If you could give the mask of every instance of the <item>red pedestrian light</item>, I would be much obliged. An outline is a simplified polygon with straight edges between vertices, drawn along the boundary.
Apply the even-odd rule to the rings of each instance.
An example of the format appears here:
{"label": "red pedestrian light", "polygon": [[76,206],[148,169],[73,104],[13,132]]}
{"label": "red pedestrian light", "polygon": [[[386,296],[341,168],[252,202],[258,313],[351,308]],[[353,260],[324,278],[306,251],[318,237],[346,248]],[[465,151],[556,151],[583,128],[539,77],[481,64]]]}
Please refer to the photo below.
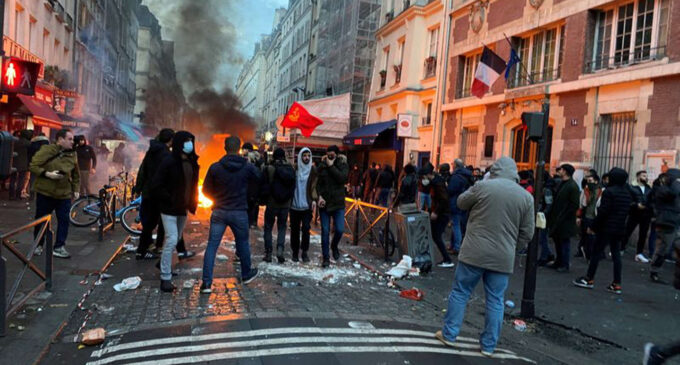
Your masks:
{"label": "red pedestrian light", "polygon": [[16,93],[20,94],[33,95],[38,76],[40,66],[39,64],[15,58],[5,57],[3,59],[2,66],[0,91],[4,93]]}

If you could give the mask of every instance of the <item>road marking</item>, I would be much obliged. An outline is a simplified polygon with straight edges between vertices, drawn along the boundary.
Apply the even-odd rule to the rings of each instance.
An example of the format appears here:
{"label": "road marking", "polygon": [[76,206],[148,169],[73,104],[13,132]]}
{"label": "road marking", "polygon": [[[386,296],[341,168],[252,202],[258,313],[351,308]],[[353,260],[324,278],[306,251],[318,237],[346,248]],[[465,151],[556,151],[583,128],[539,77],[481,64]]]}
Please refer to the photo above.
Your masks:
{"label": "road marking", "polygon": [[[128,364],[145,365],[167,365],[193,363],[244,358],[257,358],[271,356],[277,356],[295,354],[301,354],[324,353],[330,354],[337,353],[432,353],[454,355],[473,357],[484,357],[479,351],[465,351],[442,347],[407,346],[311,346],[309,347],[299,347],[255,350],[232,352],[210,354],[144,361],[140,362],[128,362]],[[529,359],[510,354],[496,353],[491,357],[495,359],[517,360],[532,363],[536,363]],[[88,362],[87,365],[95,365],[102,364],[98,361]]]}
{"label": "road marking", "polygon": [[[175,347],[162,347],[157,349],[134,352],[117,355],[93,362],[92,364],[102,365],[118,361],[130,361],[131,359],[185,353],[227,349],[245,347],[253,347],[296,344],[307,343],[311,344],[320,343],[388,343],[405,343],[431,345],[442,345],[441,341],[434,339],[429,339],[418,337],[363,337],[359,336],[349,337],[341,337],[329,336],[327,337],[295,337],[253,340],[234,342],[223,342],[206,344]],[[456,343],[455,347],[463,349],[470,349],[479,350],[479,345],[470,343]],[[513,352],[506,350],[497,350],[500,352],[514,355]]]}
{"label": "road marking", "polygon": [[[396,335],[417,336],[431,338],[435,335],[431,332],[411,330],[391,329],[370,329],[336,328],[300,327],[292,327],[288,328],[275,328],[256,330],[218,333],[203,335],[196,335],[169,337],[126,343],[107,347],[101,350],[93,351],[92,357],[99,357],[105,354],[130,349],[160,345],[169,345],[174,343],[189,342],[195,342],[217,340],[232,339],[236,338],[286,334],[354,334],[377,335]],[[478,340],[471,338],[459,336],[456,341],[478,343]]]}

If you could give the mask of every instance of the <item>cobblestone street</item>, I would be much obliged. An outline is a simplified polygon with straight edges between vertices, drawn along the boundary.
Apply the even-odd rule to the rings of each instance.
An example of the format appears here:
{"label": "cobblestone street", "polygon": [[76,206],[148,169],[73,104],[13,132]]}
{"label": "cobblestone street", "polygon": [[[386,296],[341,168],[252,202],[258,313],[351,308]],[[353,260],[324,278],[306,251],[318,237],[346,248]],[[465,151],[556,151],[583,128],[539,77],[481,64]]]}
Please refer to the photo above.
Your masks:
{"label": "cobblestone street", "polygon": [[[483,363],[476,344],[477,331],[463,333],[469,341],[461,344],[466,348],[460,352],[439,345],[432,335],[439,328],[444,309],[427,301],[414,301],[398,297],[398,289],[389,287],[387,279],[368,270],[345,254],[329,269],[321,269],[319,239],[312,236],[312,260],[309,264],[293,263],[288,254],[285,264],[262,263],[262,231],[251,229],[251,244],[254,262],[262,272],[261,276],[249,285],[240,285],[231,237],[227,234],[218,252],[218,256],[212,295],[200,295],[199,290],[203,251],[206,239],[207,221],[194,219],[189,222],[185,236],[191,250],[196,250],[196,257],[178,262],[175,267],[180,273],[173,279],[178,289],[174,294],[162,294],[158,287],[158,272],[153,261],[136,261],[132,253],[120,254],[106,273],[114,276],[98,285],[82,302],[82,309],[74,310],[61,334],[41,364],[67,364],[84,362],[96,348],[77,349],[76,335],[84,329],[103,327],[107,332],[107,340],[102,347],[104,351],[111,346],[141,337],[148,340],[167,337],[178,332],[202,333],[208,325],[211,332],[227,334],[244,326],[249,328],[335,328],[340,333],[348,328],[348,322],[359,322],[372,328],[418,329],[415,339],[395,339],[395,347],[387,347],[387,352],[404,352],[412,355],[377,356],[383,350],[348,351],[345,343],[331,344],[330,352],[349,353],[345,355],[313,355],[316,350],[310,350],[310,355],[302,356],[304,363],[315,363],[315,359],[322,358],[341,363],[352,358],[352,363],[421,363],[411,356],[417,352],[429,353],[435,363],[445,363],[453,354],[475,363]],[[143,279],[140,288],[116,293],[112,285],[127,277],[137,275]],[[272,364],[298,360],[302,357],[283,351]],[[515,357],[506,352],[498,351],[508,361]],[[512,350],[510,342],[503,341],[500,346]],[[268,363],[267,355],[258,353],[264,363]],[[240,360],[252,357],[246,355],[233,355]],[[228,361],[229,357],[218,357],[208,359]],[[416,346],[410,350],[399,350],[403,346]],[[114,360],[100,362],[90,359],[93,364],[108,363]],[[364,342],[356,339],[338,342]],[[172,363],[165,352],[161,356]],[[316,333],[316,329],[301,330]],[[529,358],[535,354],[521,354]],[[355,352],[366,352],[365,356]]]}

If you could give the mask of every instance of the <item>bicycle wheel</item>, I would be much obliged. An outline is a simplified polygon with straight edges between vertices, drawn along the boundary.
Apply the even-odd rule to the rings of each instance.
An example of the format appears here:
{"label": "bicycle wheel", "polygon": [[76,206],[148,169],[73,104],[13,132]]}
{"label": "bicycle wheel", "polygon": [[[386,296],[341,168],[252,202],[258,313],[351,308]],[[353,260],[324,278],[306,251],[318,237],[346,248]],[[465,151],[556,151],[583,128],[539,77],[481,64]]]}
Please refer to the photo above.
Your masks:
{"label": "bicycle wheel", "polygon": [[139,211],[139,205],[132,205],[125,208],[121,213],[120,217],[120,221],[124,229],[128,232],[133,235],[140,235],[142,230],[142,226]]}
{"label": "bicycle wheel", "polygon": [[88,227],[95,223],[99,219],[100,213],[100,205],[98,197],[92,195],[90,196],[85,196],[78,199],[72,204],[69,214],[69,220],[74,226],[81,227]]}

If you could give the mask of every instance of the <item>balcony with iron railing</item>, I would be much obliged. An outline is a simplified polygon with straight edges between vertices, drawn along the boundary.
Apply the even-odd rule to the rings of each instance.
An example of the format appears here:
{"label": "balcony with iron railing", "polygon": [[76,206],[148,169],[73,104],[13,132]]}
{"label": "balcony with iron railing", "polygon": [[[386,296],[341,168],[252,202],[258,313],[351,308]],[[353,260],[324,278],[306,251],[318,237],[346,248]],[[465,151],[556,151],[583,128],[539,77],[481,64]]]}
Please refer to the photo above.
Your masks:
{"label": "balcony with iron railing", "polygon": [[394,65],[393,67],[395,74],[395,84],[399,84],[401,80],[402,70],[402,65]]}
{"label": "balcony with iron railing", "polygon": [[632,66],[637,64],[663,59],[666,55],[666,46],[654,47],[644,47],[636,48],[632,54],[629,50],[615,52],[613,56],[599,57],[595,57],[592,61],[586,62],[586,73],[592,73],[603,70],[611,70],[624,67]]}
{"label": "balcony with iron railing", "polygon": [[507,88],[510,89],[553,81],[559,79],[561,75],[561,69],[553,69],[551,68],[535,72],[528,73],[523,70],[518,70],[510,74],[507,81]]}
{"label": "balcony with iron railing", "polygon": [[382,70],[379,72],[380,80],[380,90],[382,90],[385,88],[386,82],[387,71],[386,70]]}
{"label": "balcony with iron railing", "polygon": [[421,126],[427,126],[431,125],[431,116],[425,116],[427,117],[422,117],[421,124]]}

